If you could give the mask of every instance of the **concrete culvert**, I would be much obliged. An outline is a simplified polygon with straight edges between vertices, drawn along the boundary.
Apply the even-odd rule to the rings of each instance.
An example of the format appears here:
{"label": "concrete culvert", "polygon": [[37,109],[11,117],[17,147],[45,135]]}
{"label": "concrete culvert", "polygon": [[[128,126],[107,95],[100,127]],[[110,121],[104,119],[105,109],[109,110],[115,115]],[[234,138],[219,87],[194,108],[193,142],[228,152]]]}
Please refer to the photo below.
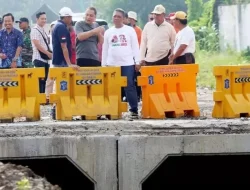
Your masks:
{"label": "concrete culvert", "polygon": [[[8,165],[17,168],[22,168],[24,171],[28,170],[25,175],[38,176],[42,176],[40,178],[47,181],[51,183],[51,188],[41,188],[41,190],[49,189],[50,190],[71,190],[75,189],[94,190],[95,188],[94,183],[75,165],[71,161],[65,157],[57,157],[59,158],[53,157],[42,157],[38,158],[17,158],[13,159],[13,158],[2,160],[0,158],[0,161],[7,164],[8,163],[14,164],[20,166]],[[55,188],[55,185],[59,186]],[[10,190],[8,189],[2,189],[5,190]],[[0,186],[1,188],[1,181]]]}
{"label": "concrete culvert", "polygon": [[195,186],[196,185],[200,187],[201,184],[205,185],[212,184],[221,184],[225,185],[236,184],[250,184],[249,180],[250,176],[249,172],[250,170],[250,155],[199,155],[193,156],[187,155],[189,156],[170,156],[157,168],[155,170],[142,184],[142,190],[159,190],[166,189],[172,185],[178,185],[187,184]]}

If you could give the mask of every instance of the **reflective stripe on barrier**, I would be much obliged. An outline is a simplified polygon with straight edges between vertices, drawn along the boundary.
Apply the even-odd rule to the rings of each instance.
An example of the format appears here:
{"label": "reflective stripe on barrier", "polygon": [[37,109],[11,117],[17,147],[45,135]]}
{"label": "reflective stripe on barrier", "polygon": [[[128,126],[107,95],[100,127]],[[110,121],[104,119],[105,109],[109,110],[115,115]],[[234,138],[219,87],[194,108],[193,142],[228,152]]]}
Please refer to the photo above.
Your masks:
{"label": "reflective stripe on barrier", "polygon": [[34,121],[40,120],[40,104],[46,103],[46,99],[45,94],[39,94],[39,78],[43,78],[45,76],[45,72],[43,68],[29,68],[25,69],[4,69],[0,70],[0,120],[7,120],[12,119],[16,117],[26,117],[27,120]]}
{"label": "reflective stripe on barrier", "polygon": [[213,94],[213,98],[215,103],[212,114],[213,118],[229,118],[250,117],[250,66],[245,65],[243,66],[218,66],[214,67],[214,75],[216,79],[216,90]]}
{"label": "reflective stripe on barrier", "polygon": [[72,120],[72,116],[82,116],[82,118],[88,120],[92,120],[97,119],[97,116],[101,115],[105,115],[110,117],[110,119],[116,119],[121,118],[123,112],[127,112],[127,103],[121,102],[121,87],[127,85],[126,77],[121,77],[121,67],[85,67],[87,68],[82,68],[78,71],[76,71],[71,68],[50,68],[49,74],[51,78],[55,78],[56,82],[56,93],[50,95],[50,102],[56,104],[56,119],[61,120]]}
{"label": "reflective stripe on barrier", "polygon": [[180,65],[158,66],[147,66],[141,68],[141,77],[138,77],[138,83],[142,88],[142,118],[149,118],[158,119],[168,117],[173,117],[192,116],[197,117],[200,115],[199,108],[197,103],[196,88],[196,75],[198,72],[198,64],[191,64],[189,65]]}

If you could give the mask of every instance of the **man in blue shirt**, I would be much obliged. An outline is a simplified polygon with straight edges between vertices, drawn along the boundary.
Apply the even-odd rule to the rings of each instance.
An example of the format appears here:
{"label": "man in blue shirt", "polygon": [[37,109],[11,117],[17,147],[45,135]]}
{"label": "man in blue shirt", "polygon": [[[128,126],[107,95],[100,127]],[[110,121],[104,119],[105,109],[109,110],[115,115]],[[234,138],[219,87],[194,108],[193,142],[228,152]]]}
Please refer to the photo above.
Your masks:
{"label": "man in blue shirt", "polygon": [[[77,70],[80,68],[80,67],[71,63],[71,58],[72,54],[71,49],[71,42],[70,33],[68,29],[68,26],[70,26],[72,21],[72,17],[73,13],[71,9],[67,7],[63,7],[59,12],[60,18],[56,24],[53,30],[52,35],[53,55],[52,67],[72,67]],[[55,105],[54,105],[51,113],[52,119],[55,119],[56,115],[55,110]]]}
{"label": "man in blue shirt", "polygon": [[54,67],[72,67],[76,69],[79,68],[77,65],[72,64],[70,60],[72,55],[71,48],[71,42],[70,33],[67,27],[71,24],[72,20],[72,17],[73,13],[70,8],[66,7],[64,7],[59,11],[60,19],[57,23],[54,29],[52,34],[53,54],[53,59],[52,63]]}
{"label": "man in blue shirt", "polygon": [[22,32],[18,30],[13,27],[14,21],[14,16],[10,13],[3,15],[3,19],[5,28],[0,31],[0,58],[2,59],[2,63],[1,67],[4,68],[13,68],[22,67],[22,63],[21,54],[23,43],[23,37]]}

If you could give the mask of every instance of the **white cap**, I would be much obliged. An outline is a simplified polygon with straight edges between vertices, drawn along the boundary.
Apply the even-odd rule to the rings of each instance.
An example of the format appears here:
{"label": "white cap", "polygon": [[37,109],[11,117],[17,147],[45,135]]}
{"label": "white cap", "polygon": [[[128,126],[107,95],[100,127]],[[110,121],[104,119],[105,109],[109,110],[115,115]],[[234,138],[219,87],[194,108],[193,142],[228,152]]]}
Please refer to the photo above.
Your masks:
{"label": "white cap", "polygon": [[71,9],[67,7],[64,7],[59,11],[59,15],[63,17],[69,16],[73,16],[73,13]]}
{"label": "white cap", "polygon": [[166,12],[166,10],[163,5],[159,4],[161,5],[156,5],[152,13],[153,14],[162,14]]}
{"label": "white cap", "polygon": [[52,26],[57,24],[57,21],[58,20],[54,21],[49,25]]}
{"label": "white cap", "polygon": [[137,20],[137,13],[132,11],[129,11],[128,14],[128,18],[131,18],[135,20],[136,22]]}

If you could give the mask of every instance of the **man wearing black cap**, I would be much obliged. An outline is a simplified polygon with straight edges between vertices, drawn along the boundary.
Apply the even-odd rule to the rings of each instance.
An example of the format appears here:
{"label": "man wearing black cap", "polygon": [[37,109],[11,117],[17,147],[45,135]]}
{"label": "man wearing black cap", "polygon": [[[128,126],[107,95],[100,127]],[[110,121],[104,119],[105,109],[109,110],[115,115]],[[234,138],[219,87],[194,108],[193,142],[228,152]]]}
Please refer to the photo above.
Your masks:
{"label": "man wearing black cap", "polygon": [[3,23],[2,18],[0,18],[0,31],[2,29],[2,25]]}
{"label": "man wearing black cap", "polygon": [[19,23],[19,27],[23,32],[23,44],[22,53],[23,67],[26,68],[33,68],[34,66],[33,62],[32,61],[32,55],[33,53],[31,40],[30,36],[31,30],[29,25],[29,21],[28,19],[23,17],[24,18],[20,18],[18,22],[17,20],[16,23]]}

